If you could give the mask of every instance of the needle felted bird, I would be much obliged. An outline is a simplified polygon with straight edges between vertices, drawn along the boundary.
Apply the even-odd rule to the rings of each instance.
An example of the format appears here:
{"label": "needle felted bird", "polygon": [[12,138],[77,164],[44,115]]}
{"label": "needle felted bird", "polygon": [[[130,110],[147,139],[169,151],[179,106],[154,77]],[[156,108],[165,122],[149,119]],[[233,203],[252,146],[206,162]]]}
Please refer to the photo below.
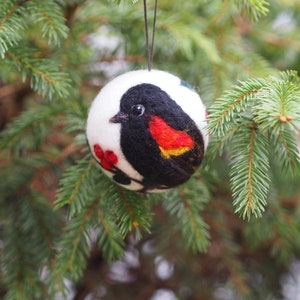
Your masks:
{"label": "needle felted bird", "polygon": [[130,189],[142,191],[156,191],[168,189],[184,183],[194,173],[201,163],[208,142],[208,138],[205,129],[206,122],[205,115],[205,109],[199,96],[179,78],[166,72],[153,70],[149,71],[140,70],[126,73],[116,78],[106,86],[102,90],[93,103],[90,110],[87,125],[87,136],[91,150],[105,172],[118,183]]}

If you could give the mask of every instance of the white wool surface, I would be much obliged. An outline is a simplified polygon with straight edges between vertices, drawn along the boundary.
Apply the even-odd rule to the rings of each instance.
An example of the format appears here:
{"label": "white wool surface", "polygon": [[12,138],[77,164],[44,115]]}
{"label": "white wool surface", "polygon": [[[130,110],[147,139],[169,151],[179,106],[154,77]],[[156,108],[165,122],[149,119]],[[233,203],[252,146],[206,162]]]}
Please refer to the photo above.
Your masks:
{"label": "white wool surface", "polygon": [[[111,123],[108,120],[118,113],[120,108],[120,101],[125,92],[132,87],[144,83],[152,84],[157,86],[167,93],[194,121],[201,132],[203,136],[205,147],[207,147],[209,138],[205,126],[207,125],[206,116],[206,110],[199,95],[193,90],[181,84],[182,82],[180,78],[167,72],[158,70],[138,70],[125,73],[113,79],[104,86],[94,100],[90,108],[86,128],[87,137],[89,145],[94,156],[93,147],[97,143],[105,150],[112,150],[118,157],[118,167],[131,177],[139,180],[143,178],[126,160],[121,150],[120,143],[120,136],[121,124]],[[134,190],[142,188],[138,183],[132,182],[132,185],[125,187]],[[113,176],[110,172],[105,171],[106,175]]]}

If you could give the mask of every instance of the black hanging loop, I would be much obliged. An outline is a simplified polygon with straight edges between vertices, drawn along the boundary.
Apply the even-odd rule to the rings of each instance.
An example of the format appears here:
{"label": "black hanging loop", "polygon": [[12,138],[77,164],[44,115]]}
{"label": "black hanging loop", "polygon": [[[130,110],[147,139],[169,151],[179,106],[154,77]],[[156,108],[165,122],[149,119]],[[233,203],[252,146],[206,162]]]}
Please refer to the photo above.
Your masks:
{"label": "black hanging loop", "polygon": [[154,15],[152,31],[152,37],[151,44],[150,46],[149,39],[148,19],[147,12],[147,5],[146,1],[148,0],[144,0],[144,14],[145,30],[146,40],[147,56],[148,66],[148,70],[151,71],[152,67],[154,52],[154,45],[156,26],[157,6],[157,4],[158,0],[155,0]]}

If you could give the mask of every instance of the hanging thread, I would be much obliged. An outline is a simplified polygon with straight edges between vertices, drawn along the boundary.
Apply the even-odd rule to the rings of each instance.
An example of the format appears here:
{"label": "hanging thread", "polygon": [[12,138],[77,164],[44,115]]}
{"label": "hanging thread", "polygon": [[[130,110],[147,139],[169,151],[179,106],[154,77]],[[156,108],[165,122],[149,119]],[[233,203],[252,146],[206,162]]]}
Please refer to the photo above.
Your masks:
{"label": "hanging thread", "polygon": [[157,4],[158,0],[155,0],[154,15],[152,31],[152,37],[151,44],[150,46],[149,39],[148,19],[147,12],[147,5],[146,0],[144,0],[144,17],[145,27],[146,43],[147,53],[148,67],[148,71],[151,71],[152,67],[154,52],[154,45],[156,26],[156,22],[157,8]]}

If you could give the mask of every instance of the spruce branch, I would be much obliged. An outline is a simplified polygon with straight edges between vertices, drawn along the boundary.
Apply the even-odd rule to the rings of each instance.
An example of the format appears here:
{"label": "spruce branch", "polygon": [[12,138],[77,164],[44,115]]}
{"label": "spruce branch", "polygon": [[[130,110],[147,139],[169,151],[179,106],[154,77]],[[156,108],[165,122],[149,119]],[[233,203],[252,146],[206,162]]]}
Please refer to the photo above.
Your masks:
{"label": "spruce branch", "polygon": [[[37,247],[34,247],[37,249],[36,258],[42,261],[46,258],[50,258],[55,255],[54,244],[54,238],[56,238],[58,234],[58,222],[59,220],[58,215],[53,212],[52,209],[46,199],[45,199],[39,194],[35,192],[31,192],[33,193],[27,198],[26,205],[22,205],[22,208],[20,212],[19,219],[23,220],[23,225],[31,234],[31,238],[33,242]],[[26,219],[30,217],[30,222]]]}
{"label": "spruce branch", "polygon": [[[151,214],[149,206],[146,202],[141,199],[141,196],[129,191],[124,191],[104,176],[100,169],[95,166],[95,161],[88,155],[75,165],[70,167],[61,180],[61,185],[56,202],[56,208],[60,208],[67,205],[69,212],[69,223],[66,227],[64,236],[59,247],[61,249],[58,260],[60,265],[66,260],[69,262],[64,264],[61,272],[70,271],[76,278],[82,274],[92,244],[97,244],[102,251],[105,258],[109,260],[115,259],[121,256],[124,251],[124,238],[129,231],[135,229],[138,235],[140,235],[140,229],[149,230],[150,226]],[[73,250],[68,254],[64,253],[66,248]],[[97,237],[91,238],[91,235]]]}
{"label": "spruce branch", "polygon": [[235,2],[240,11],[244,13],[248,16],[256,21],[261,17],[266,15],[268,12],[269,2],[265,0],[235,0]]}
{"label": "spruce branch", "polygon": [[32,165],[27,165],[23,160],[15,159],[6,165],[1,165],[0,190],[0,215],[2,219],[6,216],[1,213],[4,213],[8,200],[14,197],[16,190],[25,190],[26,186],[33,176],[35,171]]}
{"label": "spruce branch", "polygon": [[35,149],[40,146],[44,138],[48,132],[50,126],[55,119],[61,112],[61,106],[49,104],[50,105],[38,105],[32,109],[24,112],[17,118],[14,121],[10,123],[6,130],[1,133],[0,145],[0,149],[11,153],[16,156],[23,155],[30,149]]}
{"label": "spruce branch", "polygon": [[[253,109],[255,114],[255,120],[259,125],[260,129],[264,132],[268,131],[271,127],[275,131],[280,131],[288,126],[290,129],[295,131],[300,130],[300,113],[299,109],[300,97],[300,85],[293,82],[293,77],[289,80],[272,78],[258,93],[256,98],[260,100]],[[284,77],[286,77],[286,72]]]}
{"label": "spruce branch", "polygon": [[274,207],[272,212],[276,217],[272,216],[271,220],[269,220],[271,226],[274,234],[271,238],[274,242],[272,248],[271,255],[275,255],[281,263],[289,263],[290,257],[294,255],[294,248],[296,244],[299,248],[299,224],[296,218],[291,218],[288,211],[277,209],[279,208]]}
{"label": "spruce branch", "polygon": [[233,127],[229,130],[222,136],[215,137],[215,136],[210,137],[210,140],[207,151],[207,159],[209,164],[211,164],[214,159],[217,155],[221,156],[225,150],[226,147],[228,147],[231,141],[239,127],[239,123],[237,123],[235,127]]}
{"label": "spruce branch", "polygon": [[295,71],[286,71],[275,77],[252,79],[242,82],[227,92],[209,108],[209,123],[208,128],[212,136],[212,142],[209,148],[209,152],[213,158],[217,153],[222,154],[225,148],[229,149],[231,156],[231,183],[236,211],[249,219],[251,214],[260,217],[266,203],[269,187],[269,162],[271,158],[270,153],[276,154],[284,170],[294,174],[300,170],[299,150],[296,143],[295,134],[299,130],[300,114],[300,106],[299,79]]}
{"label": "spruce branch", "polygon": [[3,253],[3,259],[2,263],[7,266],[4,271],[4,282],[8,290],[8,292],[5,299],[34,299],[40,292],[40,278],[39,273],[41,265],[54,254],[53,245],[54,237],[56,237],[58,225],[57,223],[58,219],[56,215],[54,215],[45,199],[38,194],[23,190],[23,194],[19,195],[19,199],[14,199],[14,202],[6,205],[7,215],[1,218],[6,221],[3,230],[5,243]]}
{"label": "spruce branch", "polygon": [[66,275],[69,271],[74,278],[80,278],[84,269],[86,265],[86,260],[90,253],[91,245],[88,238],[90,226],[89,221],[94,210],[93,206],[82,210],[80,214],[78,214],[76,218],[73,218],[71,222],[64,228],[63,232],[62,239],[59,243],[59,250],[56,265],[59,266],[59,274]]}
{"label": "spruce branch", "polygon": [[22,38],[22,36],[25,31],[27,27],[26,23],[24,18],[20,18],[20,14],[22,15],[24,12],[24,8],[21,4],[16,1],[2,1],[0,8],[0,54],[1,58],[5,58],[5,53],[9,48],[17,45]]}
{"label": "spruce branch", "polygon": [[30,299],[34,298],[34,290],[36,291],[39,280],[38,279],[37,273],[32,270],[32,259],[26,238],[23,233],[16,218],[14,224],[9,222],[4,236],[5,240],[3,258],[2,264],[6,265],[7,267],[5,274],[3,283],[4,283],[8,290],[7,294],[5,296],[5,300],[22,299]]}
{"label": "spruce branch", "polygon": [[265,85],[265,80],[261,79],[250,79],[250,80],[242,82],[238,85],[234,86],[230,91],[225,92],[223,96],[216,100],[213,105],[209,109],[209,122],[208,129],[212,135],[218,136],[223,136],[234,127],[236,126],[240,117],[241,112],[245,111],[247,107],[252,105],[251,101],[255,96],[255,94]]}
{"label": "spruce branch", "polygon": [[[114,2],[114,4],[119,5],[121,5],[119,4],[123,1],[121,0],[110,0]],[[135,3],[139,2],[139,0],[130,0],[130,2],[134,4]]]}
{"label": "spruce branch", "polygon": [[116,185],[111,181],[106,178],[101,170],[96,165],[89,154],[79,161],[68,169],[61,180],[57,198],[55,205],[56,209],[60,208],[67,205],[69,209],[69,217],[71,218],[78,214],[83,208],[96,198],[101,196],[101,201],[106,204],[106,208],[115,219],[115,221],[118,226],[123,237],[129,232],[134,229],[139,237],[141,235],[140,228],[149,232],[151,217],[150,207],[146,198],[143,198],[137,193],[124,190]]}
{"label": "spruce branch", "polygon": [[57,257],[52,258],[54,259],[49,260],[48,264],[46,266],[46,271],[47,273],[44,280],[48,288],[48,292],[50,300],[51,299],[55,299],[59,298],[63,299],[67,298],[68,291],[68,287],[65,278],[65,274],[62,273],[61,270],[60,266],[58,264]]}
{"label": "spruce branch", "polygon": [[282,170],[286,174],[294,174],[292,175],[300,174],[300,157],[299,148],[296,141],[295,134],[289,130],[283,128],[282,130],[278,131],[270,131],[269,136],[270,139],[272,152],[279,158],[278,160]]}
{"label": "spruce branch", "polygon": [[55,204],[56,209],[60,208],[68,204],[69,212],[69,217],[71,218],[76,215],[80,212],[82,208],[89,204],[89,198],[92,202],[96,194],[97,196],[97,191],[95,194],[96,180],[104,180],[100,177],[101,173],[95,168],[93,159],[92,161],[89,154],[87,156],[80,160],[74,165],[68,168],[63,177],[60,181],[60,186]]}
{"label": "spruce branch", "polygon": [[66,274],[66,272],[70,272],[73,278],[78,278],[81,276],[86,264],[87,257],[88,257],[92,247],[96,242],[103,251],[103,255],[107,260],[118,259],[124,252],[124,243],[123,239],[111,217],[108,211],[105,210],[105,205],[101,204],[101,200],[97,198],[87,206],[81,209],[81,211],[74,217],[70,221],[64,229],[64,233],[61,240],[58,245],[59,251],[57,258],[57,264],[60,269],[60,274]]}
{"label": "spruce branch", "polygon": [[152,214],[150,209],[149,200],[145,197],[143,197],[137,193],[125,190],[119,187],[114,184],[110,183],[107,187],[106,191],[103,194],[103,202],[106,203],[108,208],[115,217],[115,221],[118,226],[123,237],[125,238],[128,233],[133,231],[139,239],[141,236],[141,230],[148,232],[150,231],[150,226],[152,218]]}
{"label": "spruce branch", "polygon": [[278,78],[277,76],[277,80],[281,80],[286,82],[290,82],[294,84],[299,86],[300,82],[300,77],[299,79],[298,72],[295,70],[285,70],[280,72]]}
{"label": "spruce branch", "polygon": [[220,54],[219,54],[215,44],[204,34],[200,33],[198,27],[188,26],[184,23],[179,23],[174,26],[169,23],[164,25],[167,29],[170,34],[176,42],[175,44],[179,43],[181,51],[183,51],[185,55],[188,59],[192,59],[193,55],[193,51],[194,45],[198,48],[202,50],[203,52],[208,58],[211,63],[217,64],[221,62]]}
{"label": "spruce branch", "polygon": [[61,7],[57,3],[53,1],[46,1],[32,0],[27,3],[27,10],[30,11],[30,15],[33,22],[38,24],[42,24],[42,36],[47,39],[49,45],[60,46],[62,40],[68,37],[68,27],[64,24],[66,20],[64,18]]}
{"label": "spruce branch", "polygon": [[115,223],[113,219],[110,215],[110,211],[107,209],[106,204],[101,201],[100,200],[100,204],[96,208],[97,217],[96,221],[98,221],[97,225],[99,230],[98,237],[98,244],[99,248],[103,251],[103,257],[109,261],[113,261],[114,260],[119,259],[124,255],[125,243],[121,233]]}
{"label": "spruce branch", "polygon": [[233,143],[232,150],[231,165],[232,163],[231,174],[231,183],[234,201],[235,211],[241,214],[242,217],[250,219],[252,214],[257,217],[261,216],[261,215],[264,210],[269,189],[269,179],[268,175],[269,171],[269,159],[268,152],[269,146],[268,141],[265,136],[260,133],[256,128],[255,124],[249,123],[248,125],[240,129]]}
{"label": "spruce branch", "polygon": [[[78,245],[72,249],[75,256],[80,255],[82,260],[80,270],[76,270],[71,266],[73,262],[73,256],[69,258],[70,264],[64,267],[73,273],[79,274],[84,266],[84,261],[90,248],[83,239],[91,230],[96,230],[98,238],[97,242],[99,246],[103,251],[103,255],[110,260],[120,257],[123,253],[123,240],[130,231],[134,230],[139,237],[141,234],[140,229],[149,231],[151,218],[151,213],[149,205],[141,196],[133,192],[125,191],[106,178],[101,170],[95,166],[95,161],[88,155],[75,165],[70,167],[61,180],[61,185],[55,205],[56,209],[68,205],[70,223],[65,230],[72,235],[76,227],[76,238],[73,236],[63,242],[62,248],[71,241],[76,240]],[[79,226],[79,223],[84,217],[85,221]],[[82,215],[84,211],[86,214]]]}
{"label": "spruce branch", "polygon": [[18,46],[21,40],[24,38],[25,32],[28,27],[28,23],[33,22],[33,23],[42,25],[41,32],[43,38],[46,38],[49,45],[59,46],[62,40],[66,38],[68,34],[68,27],[66,26],[61,7],[55,1],[42,1],[32,0],[30,1],[2,1],[5,3],[1,3],[0,10],[0,55],[3,59],[7,51],[11,48]]}
{"label": "spruce branch", "polygon": [[209,238],[208,227],[200,215],[200,213],[209,198],[205,185],[194,178],[191,178],[183,187],[179,187],[178,190],[167,193],[162,200],[164,207],[169,214],[177,218],[182,237],[185,242],[186,247],[190,249],[194,252],[205,252],[209,244]]}
{"label": "spruce branch", "polygon": [[295,71],[287,71],[279,74],[278,78],[271,77],[265,86],[257,93],[257,97],[259,100],[253,108],[254,116],[254,121],[258,124],[259,128],[263,133],[268,135],[272,144],[275,153],[279,159],[283,170],[294,174],[300,170],[300,158],[299,151],[297,147],[296,137],[295,133],[300,130],[300,90],[299,79]]}
{"label": "spruce branch", "polygon": [[9,52],[6,52],[5,57],[7,58],[6,63],[10,63],[13,68],[18,72],[21,72],[21,74],[23,81],[28,77],[30,80],[30,85],[33,89],[44,97],[51,99],[55,97],[63,98],[68,96],[71,82],[68,74],[61,71],[59,65],[54,63],[52,60],[45,58],[34,58],[32,54],[34,51],[25,47],[21,50],[17,48],[11,48]]}
{"label": "spruce branch", "polygon": [[254,220],[249,223],[245,230],[245,237],[249,244],[252,250],[258,249],[263,244],[270,244],[271,248],[271,255],[273,256],[282,263],[289,263],[288,261],[294,254],[294,247],[299,247],[299,224],[298,219],[294,217],[292,212],[287,209],[283,209],[278,205],[270,207],[268,215],[260,220]]}

